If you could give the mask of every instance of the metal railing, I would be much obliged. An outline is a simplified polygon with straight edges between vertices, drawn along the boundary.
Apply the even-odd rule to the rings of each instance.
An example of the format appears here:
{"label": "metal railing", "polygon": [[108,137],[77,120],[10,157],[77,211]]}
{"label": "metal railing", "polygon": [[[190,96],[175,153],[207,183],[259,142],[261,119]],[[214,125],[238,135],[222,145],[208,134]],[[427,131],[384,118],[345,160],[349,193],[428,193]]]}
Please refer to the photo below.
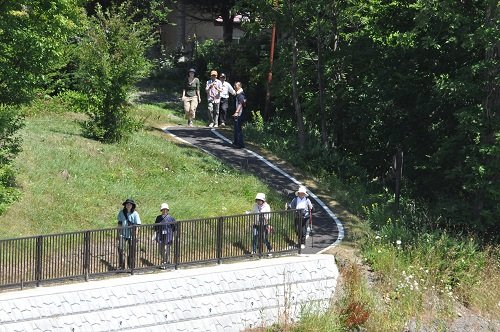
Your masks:
{"label": "metal railing", "polygon": [[[180,221],[173,224],[175,230],[170,244],[160,246],[155,237],[155,230],[160,224],[130,226],[130,239],[119,238],[124,228],[113,228],[0,240],[0,287],[34,284],[38,286],[44,281],[78,279],[120,272],[134,273],[135,271],[162,268],[177,268],[183,265],[213,262],[220,264],[223,260],[247,258],[251,256],[261,257],[266,254],[265,235],[273,247],[272,254],[300,252],[300,246],[296,246],[297,236],[294,225],[294,219],[300,217],[300,211],[296,210],[270,212],[270,229],[263,224],[262,214],[249,214]],[[120,261],[120,242],[123,249],[124,262]],[[256,232],[255,229],[266,229],[270,232]],[[253,254],[254,240],[256,251]]]}

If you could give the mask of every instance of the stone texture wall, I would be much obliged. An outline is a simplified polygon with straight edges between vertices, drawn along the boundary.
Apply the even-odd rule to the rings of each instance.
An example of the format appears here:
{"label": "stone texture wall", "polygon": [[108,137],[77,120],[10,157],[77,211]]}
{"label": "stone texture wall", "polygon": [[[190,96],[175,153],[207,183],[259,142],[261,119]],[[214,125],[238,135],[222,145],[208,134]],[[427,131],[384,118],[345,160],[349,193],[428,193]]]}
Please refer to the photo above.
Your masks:
{"label": "stone texture wall", "polygon": [[43,287],[0,294],[0,331],[114,331],[129,330],[152,331],[238,331],[248,328],[266,326],[285,319],[292,321],[299,319],[302,310],[323,310],[327,308],[334,293],[339,274],[332,255],[305,255],[257,260],[206,267],[168,271],[152,274],[138,275],[59,286]]}

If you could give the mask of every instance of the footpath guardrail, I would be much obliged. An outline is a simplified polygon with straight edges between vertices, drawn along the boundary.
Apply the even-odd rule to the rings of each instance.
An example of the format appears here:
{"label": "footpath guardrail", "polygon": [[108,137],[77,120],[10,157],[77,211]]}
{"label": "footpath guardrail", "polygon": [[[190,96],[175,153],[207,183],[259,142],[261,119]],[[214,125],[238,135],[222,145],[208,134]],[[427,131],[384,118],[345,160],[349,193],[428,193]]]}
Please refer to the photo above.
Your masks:
{"label": "footpath guardrail", "polygon": [[[0,240],[0,287],[35,284],[39,286],[41,282],[74,279],[89,279],[89,277],[124,272],[134,274],[136,271],[161,268],[166,269],[175,269],[183,265],[215,262],[219,264],[224,260],[249,258],[252,254],[260,258],[268,253],[264,240],[266,235],[272,247],[272,254],[300,252],[294,227],[294,219],[301,214],[298,210],[271,212],[269,232],[255,232],[255,229],[266,229],[261,214],[248,214],[181,221],[175,222],[172,243],[165,245],[159,245],[154,236],[158,224],[130,226],[130,240],[120,241],[123,228],[112,228],[18,238]],[[120,243],[126,263],[120,262]],[[253,254],[254,240],[256,252]]]}

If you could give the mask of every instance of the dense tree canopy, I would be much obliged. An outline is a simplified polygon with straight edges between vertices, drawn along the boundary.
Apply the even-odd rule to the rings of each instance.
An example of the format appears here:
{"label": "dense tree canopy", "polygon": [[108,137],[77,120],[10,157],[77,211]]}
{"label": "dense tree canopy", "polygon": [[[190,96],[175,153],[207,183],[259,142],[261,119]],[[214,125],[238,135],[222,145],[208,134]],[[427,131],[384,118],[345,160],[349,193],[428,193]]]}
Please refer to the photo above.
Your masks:
{"label": "dense tree canopy", "polygon": [[[268,36],[272,21],[277,23],[279,34],[277,57],[274,66],[272,99],[275,111],[274,125],[287,132],[289,119],[293,118],[303,158],[322,160],[321,166],[348,178],[354,168],[344,168],[337,161],[347,159],[364,169],[366,179],[375,179],[383,185],[392,185],[391,165],[396,151],[404,151],[405,193],[411,197],[424,199],[449,222],[468,224],[482,230],[498,228],[500,190],[499,75],[499,55],[500,25],[498,3],[493,0],[471,1],[393,1],[373,0],[325,1],[279,1],[278,7],[268,0],[242,1],[237,3],[250,11],[252,19],[246,28],[253,38]],[[326,150],[315,147],[326,146]]]}
{"label": "dense tree canopy", "polygon": [[14,104],[29,101],[37,89],[50,80],[50,74],[66,64],[67,59],[64,57],[67,43],[78,27],[83,11],[79,4],[79,0],[21,0],[17,1],[0,1],[0,103]]}

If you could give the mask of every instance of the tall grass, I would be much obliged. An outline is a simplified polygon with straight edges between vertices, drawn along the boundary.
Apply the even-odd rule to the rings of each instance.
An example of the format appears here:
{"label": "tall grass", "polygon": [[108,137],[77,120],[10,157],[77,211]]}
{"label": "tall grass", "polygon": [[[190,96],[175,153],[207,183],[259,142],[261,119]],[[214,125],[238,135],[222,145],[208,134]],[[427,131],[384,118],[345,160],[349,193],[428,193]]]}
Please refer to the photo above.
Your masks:
{"label": "tall grass", "polygon": [[[363,259],[373,270],[376,280],[371,282],[372,287],[366,290],[366,282],[355,277],[357,273],[349,267],[342,267],[344,280],[364,291],[351,293],[333,306],[331,312],[314,319],[315,322],[329,320],[328,316],[332,315],[346,318],[341,321],[344,329],[356,328],[346,317],[352,317],[366,309],[369,314],[368,319],[359,325],[369,331],[396,331],[404,329],[409,320],[414,320],[421,326],[430,320],[434,326],[445,329],[447,320],[454,314],[453,303],[458,301],[475,311],[492,318],[500,318],[500,308],[497,301],[500,296],[500,249],[498,245],[486,246],[472,234],[452,233],[453,227],[443,228],[442,216],[434,216],[427,212],[424,204],[408,200],[403,197],[400,213],[395,214],[392,198],[388,190],[373,187],[369,180],[357,175],[359,169],[348,170],[355,177],[347,177],[339,172],[349,166],[349,162],[332,155],[309,159],[297,153],[294,130],[290,130],[290,123],[286,120],[278,130],[275,122],[269,127],[249,124],[245,129],[248,137],[258,145],[262,145],[285,160],[304,170],[312,170],[321,187],[328,188],[332,197],[361,219],[350,218],[347,225],[347,240],[353,241],[352,245],[358,248]],[[309,330],[300,322],[296,331]],[[336,331],[320,325],[317,330]],[[330,162],[326,162],[321,158],[330,158]],[[366,230],[357,233],[356,229]],[[352,236],[353,230],[358,235]]]}
{"label": "tall grass", "polygon": [[135,116],[144,120],[147,127],[134,135],[127,141],[117,144],[104,144],[81,137],[78,121],[84,120],[84,115],[62,111],[58,108],[46,108],[55,101],[41,101],[28,115],[26,126],[22,131],[23,150],[14,163],[21,196],[0,218],[0,223],[10,227],[3,227],[0,237],[4,238],[40,234],[54,233],[114,226],[117,213],[125,199],[131,197],[138,203],[137,209],[144,223],[153,223],[158,213],[161,202],[168,202],[173,216],[179,220],[225,215],[239,214],[251,208],[256,192],[266,192],[271,207],[283,206],[282,198],[255,177],[241,172],[192,147],[181,144],[171,139],[157,127],[174,123],[182,117],[175,111],[152,105],[138,107],[134,112]]}

